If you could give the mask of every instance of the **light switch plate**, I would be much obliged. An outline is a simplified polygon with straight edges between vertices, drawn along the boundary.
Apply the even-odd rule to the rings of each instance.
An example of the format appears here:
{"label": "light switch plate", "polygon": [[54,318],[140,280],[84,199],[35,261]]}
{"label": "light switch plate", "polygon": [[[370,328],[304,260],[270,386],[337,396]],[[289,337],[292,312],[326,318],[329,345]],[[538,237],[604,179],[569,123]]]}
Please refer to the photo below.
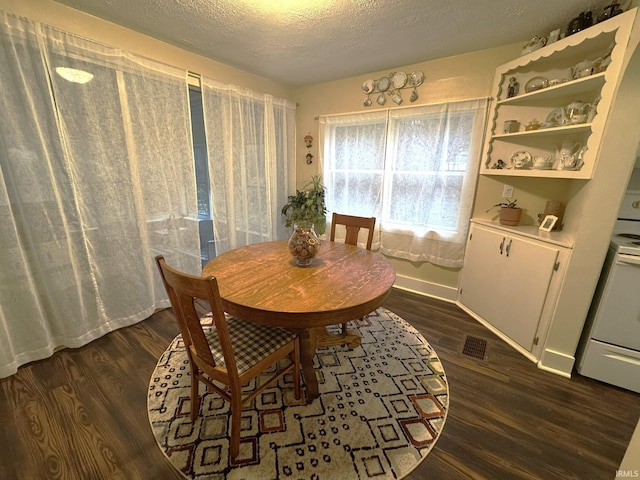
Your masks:
{"label": "light switch plate", "polygon": [[512,185],[504,184],[503,189],[502,197],[505,198],[509,198],[513,197],[514,189],[514,188]]}

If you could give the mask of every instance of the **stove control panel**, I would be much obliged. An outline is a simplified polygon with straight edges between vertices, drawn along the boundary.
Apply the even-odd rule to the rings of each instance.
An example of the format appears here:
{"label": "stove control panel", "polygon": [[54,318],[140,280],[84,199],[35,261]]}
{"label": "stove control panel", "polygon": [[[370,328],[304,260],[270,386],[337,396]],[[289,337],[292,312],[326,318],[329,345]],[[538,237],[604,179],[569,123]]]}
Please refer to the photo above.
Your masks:
{"label": "stove control panel", "polygon": [[618,216],[619,219],[636,220],[640,220],[640,191],[628,191],[624,196]]}

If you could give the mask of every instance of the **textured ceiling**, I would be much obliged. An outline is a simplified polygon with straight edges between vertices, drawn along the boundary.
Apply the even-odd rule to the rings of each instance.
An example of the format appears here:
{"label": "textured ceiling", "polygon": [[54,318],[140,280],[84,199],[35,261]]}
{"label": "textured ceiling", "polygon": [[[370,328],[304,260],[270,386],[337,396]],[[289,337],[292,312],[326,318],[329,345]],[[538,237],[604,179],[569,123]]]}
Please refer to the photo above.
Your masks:
{"label": "textured ceiling", "polygon": [[291,86],[300,86],[375,72],[477,50],[526,41],[536,35],[547,34],[556,27],[565,30],[569,21],[582,11],[594,9],[594,19],[611,0],[296,0],[55,0],[60,3],[240,69]]}

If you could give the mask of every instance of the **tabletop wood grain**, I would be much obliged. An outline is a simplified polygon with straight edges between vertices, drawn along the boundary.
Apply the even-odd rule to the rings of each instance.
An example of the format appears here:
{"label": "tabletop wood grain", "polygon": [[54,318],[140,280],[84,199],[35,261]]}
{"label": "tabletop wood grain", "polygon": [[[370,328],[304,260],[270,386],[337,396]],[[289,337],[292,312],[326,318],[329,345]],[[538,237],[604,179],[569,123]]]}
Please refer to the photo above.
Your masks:
{"label": "tabletop wood grain", "polygon": [[314,258],[309,266],[302,267],[297,265],[288,251],[287,240],[254,244],[229,251],[213,259],[205,265],[202,275],[216,277],[225,310],[232,315],[253,322],[295,330],[300,338],[302,367],[306,388],[307,399],[312,400],[319,396],[317,377],[312,365],[316,346],[328,343],[319,339],[326,339],[325,326],[344,323],[362,317],[378,308],[388,296],[395,281],[395,270],[381,254],[341,243],[326,241],[322,242],[319,254]]}
{"label": "tabletop wood grain", "polygon": [[225,308],[231,314],[264,324],[295,328],[331,325],[355,319],[370,313],[383,303],[395,281],[395,271],[388,261],[380,254],[357,247],[335,242],[323,241],[319,254],[308,267],[297,266],[288,251],[286,240],[254,244],[227,252],[211,260],[203,269],[202,276],[216,276]]}

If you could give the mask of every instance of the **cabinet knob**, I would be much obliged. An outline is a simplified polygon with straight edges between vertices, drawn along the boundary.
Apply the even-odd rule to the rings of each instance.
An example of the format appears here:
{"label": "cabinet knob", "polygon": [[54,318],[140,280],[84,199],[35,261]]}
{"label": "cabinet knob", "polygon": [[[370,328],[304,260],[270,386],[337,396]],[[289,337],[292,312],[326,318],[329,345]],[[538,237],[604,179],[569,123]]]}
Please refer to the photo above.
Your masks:
{"label": "cabinet knob", "polygon": [[632,208],[636,209],[640,208],[640,201],[634,201],[632,204]]}

